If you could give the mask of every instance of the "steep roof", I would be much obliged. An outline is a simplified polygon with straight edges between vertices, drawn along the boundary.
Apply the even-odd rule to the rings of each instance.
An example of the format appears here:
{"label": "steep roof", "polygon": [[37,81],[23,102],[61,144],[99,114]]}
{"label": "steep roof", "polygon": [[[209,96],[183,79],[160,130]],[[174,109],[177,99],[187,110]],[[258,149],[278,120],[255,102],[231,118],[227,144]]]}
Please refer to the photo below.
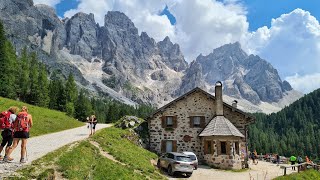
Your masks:
{"label": "steep roof", "polygon": [[[182,95],[169,103],[158,109],[150,115],[147,118],[147,120],[151,119],[152,117],[158,113],[163,111],[168,107],[173,104],[185,98],[185,97],[190,95],[196,92],[201,92],[205,94],[206,96],[215,100],[215,96],[205,91],[198,87],[197,87]],[[237,112],[250,118],[250,121],[253,122],[255,121],[255,118],[252,116],[236,108],[235,108],[228,104],[224,102],[223,101],[223,105],[232,109],[236,112]]]}
{"label": "steep roof", "polygon": [[223,116],[216,116],[211,120],[199,135],[200,136],[230,136],[245,137],[227,118]]}

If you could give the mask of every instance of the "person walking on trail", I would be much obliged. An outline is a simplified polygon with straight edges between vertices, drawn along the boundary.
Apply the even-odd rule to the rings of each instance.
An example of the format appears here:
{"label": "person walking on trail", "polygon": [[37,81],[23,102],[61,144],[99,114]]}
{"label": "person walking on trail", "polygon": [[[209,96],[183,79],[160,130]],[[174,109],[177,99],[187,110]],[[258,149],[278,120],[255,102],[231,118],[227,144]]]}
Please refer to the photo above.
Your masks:
{"label": "person walking on trail", "polygon": [[281,164],[280,163],[280,157],[278,153],[276,156],[277,165]]}
{"label": "person walking on trail", "polygon": [[[295,165],[296,159],[297,159],[293,154],[290,158],[291,165]],[[295,170],[295,166],[292,166],[292,170]]]}
{"label": "person walking on trail", "polygon": [[255,163],[258,164],[258,155],[256,150],[254,150],[254,157],[256,161]]}
{"label": "person walking on trail", "polygon": [[1,131],[2,141],[0,147],[0,160],[4,159],[3,158],[1,155],[1,153],[3,150],[6,145],[5,151],[4,149],[5,155],[6,156],[8,152],[8,151],[11,146],[13,142],[13,132],[12,125],[16,118],[16,113],[18,110],[18,108],[14,106],[12,108],[11,106],[8,110],[1,113],[1,124],[0,124],[2,132]]}
{"label": "person walking on trail", "polygon": [[20,163],[26,163],[26,154],[27,156],[26,150],[27,140],[29,137],[29,131],[33,124],[31,114],[28,114],[28,108],[25,106],[23,106],[21,110],[21,112],[19,112],[15,121],[13,124],[14,133],[13,137],[14,137],[13,145],[12,146],[8,151],[7,155],[5,156],[3,160],[7,162],[14,160],[10,156],[14,149],[17,147],[20,140],[22,141],[21,144],[21,154]]}
{"label": "person walking on trail", "polygon": [[97,120],[95,115],[93,115],[89,118],[88,119],[88,123],[89,123],[88,127],[90,128],[90,132],[89,136],[93,135],[95,133],[96,123],[97,125]]}
{"label": "person walking on trail", "polygon": [[299,155],[297,159],[298,164],[302,164],[303,162],[303,160],[301,156]]}

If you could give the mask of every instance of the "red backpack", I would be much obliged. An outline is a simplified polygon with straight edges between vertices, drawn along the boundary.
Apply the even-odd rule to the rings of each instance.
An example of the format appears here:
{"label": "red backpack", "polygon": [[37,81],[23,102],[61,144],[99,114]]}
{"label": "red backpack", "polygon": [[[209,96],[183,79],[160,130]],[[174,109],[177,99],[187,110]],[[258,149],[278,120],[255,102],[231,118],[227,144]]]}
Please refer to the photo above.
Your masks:
{"label": "red backpack", "polygon": [[28,113],[24,112],[20,112],[17,116],[16,121],[15,119],[13,127],[15,132],[19,131],[28,132],[29,132],[29,122]]}
{"label": "red backpack", "polygon": [[12,125],[9,121],[9,120],[11,113],[10,111],[3,111],[2,113],[1,111],[0,118],[0,129],[9,129],[13,126]]}

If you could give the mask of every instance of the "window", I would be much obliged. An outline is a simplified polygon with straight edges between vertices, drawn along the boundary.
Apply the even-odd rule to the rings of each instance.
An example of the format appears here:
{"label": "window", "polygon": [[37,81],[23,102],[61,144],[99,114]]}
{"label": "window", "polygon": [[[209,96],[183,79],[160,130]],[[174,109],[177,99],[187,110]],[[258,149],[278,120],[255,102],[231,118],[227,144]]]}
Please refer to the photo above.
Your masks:
{"label": "window", "polygon": [[173,148],[173,145],[172,141],[166,141],[166,152],[172,152]]}
{"label": "window", "polygon": [[171,116],[167,116],[166,119],[166,126],[168,127],[172,127],[173,125],[173,117]]}
{"label": "window", "polygon": [[226,154],[226,142],[221,142],[221,154]]}
{"label": "window", "polygon": [[199,116],[194,116],[193,119],[193,127],[200,127],[200,125],[201,117]]}
{"label": "window", "polygon": [[204,147],[205,151],[205,154],[212,154],[212,142],[210,141],[205,141],[205,149]]}
{"label": "window", "polygon": [[162,128],[167,128],[171,130],[174,128],[177,128],[177,116],[162,116],[161,118]]}
{"label": "window", "polygon": [[161,151],[162,153],[171,152],[177,152],[177,141],[175,140],[162,140],[161,143]]}
{"label": "window", "polygon": [[204,128],[205,126],[205,116],[190,116],[190,128],[195,128],[193,127],[198,128],[201,127],[199,128]]}
{"label": "window", "polygon": [[193,161],[189,158],[191,157],[186,156],[176,156],[176,160],[179,161],[186,162],[190,162]]}
{"label": "window", "polygon": [[235,153],[239,155],[239,142],[235,142]]}

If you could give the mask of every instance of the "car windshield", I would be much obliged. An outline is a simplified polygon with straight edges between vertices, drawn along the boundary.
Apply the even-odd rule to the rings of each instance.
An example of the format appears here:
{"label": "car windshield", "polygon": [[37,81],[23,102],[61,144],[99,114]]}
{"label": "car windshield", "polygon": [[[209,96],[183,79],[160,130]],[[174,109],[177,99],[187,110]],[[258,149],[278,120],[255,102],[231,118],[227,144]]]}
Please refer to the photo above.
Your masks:
{"label": "car windshield", "polygon": [[176,157],[177,161],[187,162],[191,162],[191,161],[190,157],[184,156],[178,156]]}
{"label": "car windshield", "polygon": [[192,161],[195,160],[196,160],[196,156],[194,155],[188,155]]}

